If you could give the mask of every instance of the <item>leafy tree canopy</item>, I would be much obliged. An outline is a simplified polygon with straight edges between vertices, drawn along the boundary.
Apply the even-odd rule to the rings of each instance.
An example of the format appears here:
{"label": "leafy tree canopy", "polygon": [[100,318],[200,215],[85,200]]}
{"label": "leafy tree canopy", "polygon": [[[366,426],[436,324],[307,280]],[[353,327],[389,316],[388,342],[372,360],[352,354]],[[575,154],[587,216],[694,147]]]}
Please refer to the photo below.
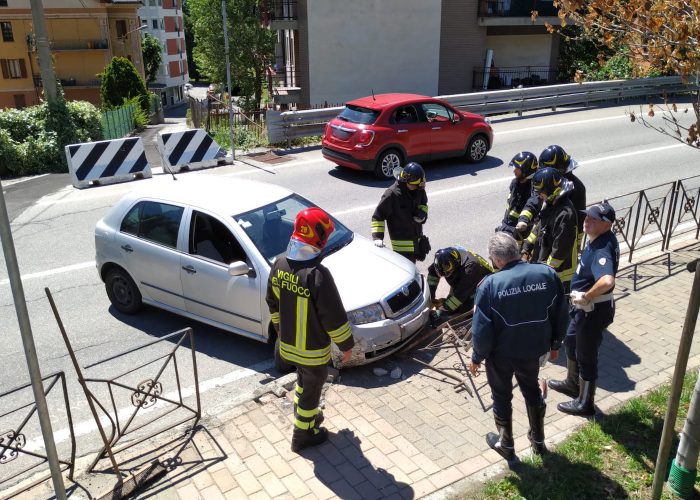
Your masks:
{"label": "leafy tree canopy", "polygon": [[134,97],[139,97],[144,112],[149,110],[149,100],[145,84],[143,79],[129,59],[122,57],[114,57],[99,75],[101,79],[101,88],[100,90],[103,107],[109,108],[122,106],[125,100],[128,100]]}
{"label": "leafy tree canopy", "polygon": [[147,83],[153,83],[156,79],[159,68],[162,62],[162,53],[163,47],[158,39],[146,32],[141,43]]}

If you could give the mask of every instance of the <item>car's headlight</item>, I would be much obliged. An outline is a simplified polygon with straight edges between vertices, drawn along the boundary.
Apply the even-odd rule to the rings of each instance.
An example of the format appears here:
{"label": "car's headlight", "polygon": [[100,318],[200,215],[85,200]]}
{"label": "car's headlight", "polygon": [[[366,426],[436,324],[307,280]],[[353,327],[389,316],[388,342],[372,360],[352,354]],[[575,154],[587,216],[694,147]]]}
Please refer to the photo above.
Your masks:
{"label": "car's headlight", "polygon": [[379,303],[376,303],[371,305],[348,312],[348,318],[350,322],[355,325],[359,325],[368,323],[377,322],[385,319],[384,311]]}

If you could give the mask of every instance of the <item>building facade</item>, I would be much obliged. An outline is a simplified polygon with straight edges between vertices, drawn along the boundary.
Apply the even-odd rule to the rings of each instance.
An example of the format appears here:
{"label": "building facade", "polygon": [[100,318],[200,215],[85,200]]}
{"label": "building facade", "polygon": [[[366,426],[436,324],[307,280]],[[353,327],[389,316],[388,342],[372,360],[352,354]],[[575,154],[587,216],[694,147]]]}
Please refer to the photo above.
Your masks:
{"label": "building facade", "polygon": [[[87,100],[98,106],[101,104],[99,74],[114,56],[128,57],[133,63],[139,72],[143,76],[143,64],[140,45],[138,10],[139,0],[52,0],[44,3],[47,33],[50,44],[56,78],[61,81],[67,100]],[[21,108],[39,103],[42,87],[30,5],[29,0],[0,0],[0,109],[10,107]]]}
{"label": "building facade", "polygon": [[[551,83],[558,57],[558,37],[545,31],[545,22],[559,24],[552,0],[352,0],[269,0],[270,27],[278,33],[275,65],[275,100],[280,104],[297,103],[303,107],[340,103],[373,93],[405,92],[433,95],[466,93],[478,90]],[[533,21],[530,14],[535,9],[540,16]]]}
{"label": "building facade", "polygon": [[160,95],[163,106],[168,106],[182,102],[184,98],[184,85],[189,82],[188,65],[184,29],[182,6],[182,0],[143,0],[143,5],[138,11],[141,19],[148,27],[144,30],[159,40],[163,48],[163,54],[162,63],[155,82],[148,85],[149,89]]}

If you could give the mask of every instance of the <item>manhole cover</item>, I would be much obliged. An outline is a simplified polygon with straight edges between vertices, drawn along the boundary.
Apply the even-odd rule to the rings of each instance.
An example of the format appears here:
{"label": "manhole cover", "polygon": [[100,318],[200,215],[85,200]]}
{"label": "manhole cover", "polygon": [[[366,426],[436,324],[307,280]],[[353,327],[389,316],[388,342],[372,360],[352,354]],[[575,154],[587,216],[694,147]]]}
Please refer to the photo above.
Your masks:
{"label": "manhole cover", "polygon": [[271,164],[277,164],[287,162],[293,160],[294,158],[290,156],[281,156],[277,155],[273,152],[266,152],[262,153],[258,153],[247,155],[252,159],[256,161]]}

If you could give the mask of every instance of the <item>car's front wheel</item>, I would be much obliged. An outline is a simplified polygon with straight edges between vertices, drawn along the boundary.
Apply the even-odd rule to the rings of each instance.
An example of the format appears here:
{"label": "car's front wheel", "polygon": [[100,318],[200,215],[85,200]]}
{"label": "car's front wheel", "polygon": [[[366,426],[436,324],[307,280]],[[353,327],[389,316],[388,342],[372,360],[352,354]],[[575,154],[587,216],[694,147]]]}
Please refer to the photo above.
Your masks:
{"label": "car's front wheel", "polygon": [[466,157],[468,162],[473,163],[479,162],[484,159],[487,153],[489,148],[488,139],[483,135],[478,134],[470,139],[468,146],[467,144]]}
{"label": "car's front wheel", "polygon": [[105,278],[106,291],[109,299],[116,309],[125,314],[135,314],[143,307],[142,297],[138,288],[127,272],[120,268],[116,268],[109,271]]}
{"label": "car's front wheel", "polygon": [[401,167],[403,159],[401,153],[395,149],[390,149],[381,153],[378,157],[374,172],[377,177],[384,179],[393,179],[394,177],[393,170],[398,167]]}

